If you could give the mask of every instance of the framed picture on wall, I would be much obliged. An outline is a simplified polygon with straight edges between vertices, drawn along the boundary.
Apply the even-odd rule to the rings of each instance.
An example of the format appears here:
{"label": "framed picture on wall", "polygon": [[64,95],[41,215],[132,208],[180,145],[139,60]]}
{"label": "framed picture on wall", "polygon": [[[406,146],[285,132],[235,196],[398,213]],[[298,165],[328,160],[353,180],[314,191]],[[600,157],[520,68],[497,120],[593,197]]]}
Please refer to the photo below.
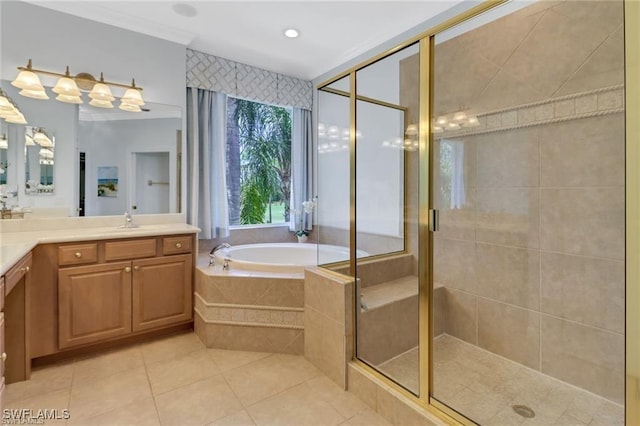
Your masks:
{"label": "framed picture on wall", "polygon": [[97,168],[98,192],[98,197],[117,197],[118,183],[118,167],[114,166],[101,166]]}

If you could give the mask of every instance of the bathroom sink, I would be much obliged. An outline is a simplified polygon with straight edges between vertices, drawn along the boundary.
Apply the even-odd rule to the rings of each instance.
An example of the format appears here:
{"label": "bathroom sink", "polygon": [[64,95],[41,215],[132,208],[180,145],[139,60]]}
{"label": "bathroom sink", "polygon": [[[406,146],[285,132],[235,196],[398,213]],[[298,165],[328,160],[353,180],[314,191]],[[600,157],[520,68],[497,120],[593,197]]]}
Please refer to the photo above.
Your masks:
{"label": "bathroom sink", "polygon": [[111,229],[111,232],[144,231],[149,231],[165,229],[168,225],[160,224],[150,224],[148,225],[136,225],[132,227],[125,227],[121,225],[115,228]]}

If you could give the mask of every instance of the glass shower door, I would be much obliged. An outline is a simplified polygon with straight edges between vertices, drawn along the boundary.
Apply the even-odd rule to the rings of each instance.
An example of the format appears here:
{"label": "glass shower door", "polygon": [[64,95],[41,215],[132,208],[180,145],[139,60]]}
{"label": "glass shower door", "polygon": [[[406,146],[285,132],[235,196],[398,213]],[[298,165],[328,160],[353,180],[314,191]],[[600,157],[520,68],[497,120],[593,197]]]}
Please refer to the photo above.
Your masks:
{"label": "glass shower door", "polygon": [[435,36],[432,125],[432,205],[439,210],[440,228],[433,236],[433,276],[432,397],[482,425],[522,424],[624,424],[625,164],[623,3],[619,1],[509,3]]}

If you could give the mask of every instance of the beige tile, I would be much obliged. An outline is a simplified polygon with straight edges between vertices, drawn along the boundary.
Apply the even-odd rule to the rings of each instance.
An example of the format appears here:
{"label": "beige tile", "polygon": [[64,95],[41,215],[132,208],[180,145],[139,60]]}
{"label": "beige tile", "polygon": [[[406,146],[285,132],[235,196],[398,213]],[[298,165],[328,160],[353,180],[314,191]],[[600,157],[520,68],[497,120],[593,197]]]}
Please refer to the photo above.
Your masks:
{"label": "beige tile", "polygon": [[[597,110],[597,95],[586,95],[588,96],[583,96],[575,99],[576,114],[581,114],[593,112]],[[544,143],[544,136],[542,140]],[[544,180],[544,173],[543,178]]]}
{"label": "beige tile", "polygon": [[439,236],[445,238],[467,240],[474,240],[476,232],[475,227],[476,218],[475,201],[476,190],[468,189],[466,197],[469,205],[461,209],[450,209],[448,205],[443,205],[440,210],[439,219]]}
{"label": "beige tile", "polygon": [[316,271],[305,270],[305,304],[314,308],[319,312],[337,322],[344,324],[345,320],[344,316],[345,308],[344,293],[345,295],[343,280],[322,274]]}
{"label": "beige tile", "polygon": [[529,187],[538,185],[539,178],[538,129],[523,129],[478,136],[476,140],[477,164],[477,188],[510,187]]}
{"label": "beige tile", "polygon": [[[571,77],[557,93],[559,96],[623,84],[624,82],[624,41],[622,24],[620,20],[620,27],[605,41],[599,46],[575,74]],[[576,102],[576,112],[589,112],[587,111],[580,111]]]}
{"label": "beige tile", "polygon": [[438,286],[433,289],[433,310],[434,336],[436,337],[440,335],[446,331],[446,324],[447,302],[447,295],[446,288],[442,286]]}
{"label": "beige tile", "polygon": [[608,186],[619,186],[624,185],[625,144],[624,125],[624,114],[619,114],[576,120],[544,126],[541,131],[540,153],[541,159],[541,186],[546,187]]}
{"label": "beige tile", "polygon": [[303,330],[299,329],[256,326],[233,325],[223,324],[207,324],[207,339],[213,347],[220,349],[263,352],[303,354],[304,348],[300,339],[303,334]]}
{"label": "beige tile", "polygon": [[205,320],[201,317],[199,313],[194,310],[194,333],[200,340],[205,347],[209,347],[209,343],[207,340],[207,332],[206,328],[207,328]]}
{"label": "beige tile", "polygon": [[554,102],[554,116],[557,118],[572,116],[575,114],[575,102],[572,98],[568,100]]}
{"label": "beige tile", "polygon": [[474,292],[477,288],[476,275],[475,242],[469,241],[451,240],[437,237],[434,238],[434,281],[449,288],[453,288],[470,292]]}
{"label": "beige tile", "polygon": [[74,419],[86,419],[118,408],[136,401],[141,401],[152,397],[151,391],[144,367],[134,369],[114,374],[104,378],[88,382],[83,382],[72,386],[69,408]]}
{"label": "beige tile", "polygon": [[[42,409],[47,409],[56,410],[56,414],[60,417],[64,417],[66,413],[62,410],[67,410],[69,407],[69,398],[70,392],[68,388],[47,393],[32,396],[23,399],[5,402],[3,409],[17,409],[15,410],[28,409],[34,411]],[[64,424],[64,420],[52,420],[45,423],[49,424]],[[74,414],[72,410],[67,413],[73,418]],[[6,413],[3,413],[3,424],[5,419]]]}
{"label": "beige tile", "polygon": [[237,368],[272,355],[272,354],[264,352],[238,351],[219,349],[215,349],[206,349],[209,355],[216,365],[219,370],[223,372]]}
{"label": "beige tile", "polygon": [[297,307],[303,307],[304,303],[304,280],[292,279],[282,279],[275,285],[270,287],[266,292],[256,299],[255,304],[259,305],[274,306]]}
{"label": "beige tile", "polygon": [[[452,39],[444,43],[436,45],[434,79],[435,77],[434,107],[436,115],[443,114],[459,109],[461,105],[469,105],[471,99],[475,99],[479,95],[499,69],[499,66],[486,59],[479,53],[480,49],[476,51],[465,50],[465,55],[459,54],[459,49],[465,49],[457,41]],[[469,63],[473,63],[474,67],[469,67]]]}
{"label": "beige tile", "polygon": [[[592,32],[582,26],[583,31],[579,34],[573,34],[572,27],[578,25],[579,23],[551,10],[544,14],[536,26],[534,31],[531,31],[523,42],[504,65],[503,71],[518,78],[522,82],[526,84],[532,89],[542,93],[546,98],[551,97],[556,90],[570,77],[589,56],[596,47],[605,39],[606,35],[601,33],[597,35],[595,40]],[[555,66],[548,66],[551,62]]]}
{"label": "beige tile", "polygon": [[103,425],[121,425],[152,426],[161,425],[153,398],[149,398],[144,400],[134,402],[96,416],[88,418],[76,420],[72,415],[67,424],[72,425],[90,425],[94,426]]}
{"label": "beige tile", "polygon": [[55,365],[33,369],[30,380],[18,382],[6,385],[4,396],[4,403],[9,404],[21,400],[39,396],[40,395],[51,393],[58,390],[65,390],[69,391],[72,383],[73,367],[73,360]]}
{"label": "beige tile", "polygon": [[600,330],[544,315],[542,315],[542,340],[541,344],[542,360],[542,372],[602,396],[615,402],[621,403],[624,399],[624,335]]}
{"label": "beige tile", "polygon": [[310,393],[313,397],[324,401],[331,405],[338,413],[346,419],[366,409],[367,405],[352,393],[346,391],[327,377],[323,376],[318,376],[306,382],[310,390]]}
{"label": "beige tile", "polygon": [[616,332],[624,334],[625,320],[625,267],[623,261],[590,258],[542,252],[541,281],[542,288],[541,311],[545,313]]}
{"label": "beige tile", "polygon": [[621,89],[619,90],[599,93],[597,96],[598,100],[598,109],[601,110],[618,109],[624,107],[624,93]]}
{"label": "beige tile", "polygon": [[227,277],[215,277],[213,283],[221,295],[222,301],[214,301],[220,303],[243,304],[255,304],[257,299],[267,292],[269,289],[278,284],[278,279],[266,279],[250,277],[236,277],[231,276]]}
{"label": "beige tile", "polygon": [[446,294],[445,329],[448,334],[473,344],[477,344],[477,296],[464,292],[453,289],[447,289]]}
{"label": "beige tile", "polygon": [[419,393],[419,380],[420,376],[419,357],[419,351],[417,347],[377,366],[377,369],[390,378],[417,396]]}
{"label": "beige tile", "polygon": [[85,359],[79,360],[74,363],[73,380],[75,385],[77,384],[103,378],[113,374],[141,367],[144,365],[141,349],[138,346],[134,347],[110,351],[103,354],[91,356]]}
{"label": "beige tile", "polygon": [[255,421],[257,425],[298,424],[307,424],[338,425],[346,419],[336,411],[331,405],[321,398],[317,398],[313,391],[307,383],[303,383],[248,407],[247,411]]}
{"label": "beige tile", "polygon": [[390,281],[412,274],[412,267],[413,257],[408,254],[404,254],[383,258],[359,262],[358,267],[358,277],[363,288]]}
{"label": "beige tile", "polygon": [[151,363],[169,359],[205,348],[204,344],[196,334],[192,332],[188,332],[165,337],[139,346],[144,358],[145,363]]}
{"label": "beige tile", "polygon": [[477,244],[476,254],[477,258],[477,266],[478,294],[484,297],[539,311],[540,301],[540,256],[539,251],[486,244]]}
{"label": "beige tile", "polygon": [[477,241],[506,245],[530,248],[539,248],[539,242],[540,204],[538,188],[501,188],[499,189],[479,189],[475,191],[477,196],[476,229],[475,234]]}
{"label": "beige tile", "polygon": [[478,343],[480,347],[534,369],[539,369],[540,363],[540,314],[531,311],[480,298],[478,298]]}
{"label": "beige tile", "polygon": [[349,364],[347,369],[348,377],[348,391],[354,394],[368,406],[372,409],[376,410],[376,384],[366,375],[352,364]]}
{"label": "beige tile", "polygon": [[212,426],[252,426],[256,424],[249,415],[246,410],[240,410],[238,412],[218,420],[209,424]]}
{"label": "beige tile", "polygon": [[160,395],[156,396],[156,404],[160,418],[162,424],[173,425],[200,425],[207,424],[235,413],[243,408],[241,404],[223,377],[219,375],[181,387]]}
{"label": "beige tile", "polygon": [[239,368],[223,373],[234,392],[246,407],[321,374],[313,365],[300,356],[276,354],[251,363]]}
{"label": "beige tile", "polygon": [[624,260],[624,188],[619,188],[546,189],[541,190],[541,249],[558,252]]}
{"label": "beige tile", "polygon": [[157,395],[194,382],[210,377],[219,373],[220,371],[217,366],[210,357],[207,349],[202,349],[170,360],[153,363],[147,365],[147,372],[153,393]]}
{"label": "beige tile", "polygon": [[417,296],[400,300],[377,308],[362,312],[358,319],[358,342],[357,349],[359,357],[374,365],[379,364],[407,351],[418,345],[418,319],[419,313],[418,300]]}
{"label": "beige tile", "polygon": [[361,426],[386,426],[391,424],[381,416],[374,411],[370,409],[366,409],[355,415],[343,423],[344,425]]}

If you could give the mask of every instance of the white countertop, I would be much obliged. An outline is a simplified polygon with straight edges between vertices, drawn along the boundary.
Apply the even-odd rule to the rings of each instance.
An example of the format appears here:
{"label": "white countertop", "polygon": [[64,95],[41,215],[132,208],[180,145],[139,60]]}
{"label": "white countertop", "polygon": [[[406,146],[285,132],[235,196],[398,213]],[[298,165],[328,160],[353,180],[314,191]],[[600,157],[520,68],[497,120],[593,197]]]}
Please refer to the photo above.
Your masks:
{"label": "white countertop", "polygon": [[201,231],[196,227],[183,223],[151,223],[141,224],[135,228],[120,228],[116,226],[70,227],[61,226],[49,229],[27,230],[6,233],[4,228],[0,233],[0,275],[4,275],[11,267],[38,244],[112,239],[195,233]]}

